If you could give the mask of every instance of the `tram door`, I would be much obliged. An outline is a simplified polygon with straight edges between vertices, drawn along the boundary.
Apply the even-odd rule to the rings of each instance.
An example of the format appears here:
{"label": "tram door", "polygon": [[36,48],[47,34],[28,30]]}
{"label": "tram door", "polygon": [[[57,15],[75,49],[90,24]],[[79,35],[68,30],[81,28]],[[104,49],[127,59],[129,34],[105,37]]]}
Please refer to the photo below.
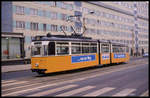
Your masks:
{"label": "tram door", "polygon": [[49,42],[48,47],[48,55],[55,55],[55,42]]}
{"label": "tram door", "polygon": [[110,44],[108,43],[100,43],[100,64],[110,64]]}

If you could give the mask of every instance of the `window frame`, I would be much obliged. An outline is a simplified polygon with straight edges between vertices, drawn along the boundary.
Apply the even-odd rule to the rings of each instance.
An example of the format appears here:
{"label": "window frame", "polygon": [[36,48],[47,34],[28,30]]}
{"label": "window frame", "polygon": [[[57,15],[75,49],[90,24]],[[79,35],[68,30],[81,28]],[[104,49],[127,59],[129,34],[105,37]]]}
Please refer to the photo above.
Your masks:
{"label": "window frame", "polygon": [[39,27],[39,23],[33,22],[31,22],[30,25],[30,30],[33,30],[38,31],[39,29],[38,25]]}
{"label": "window frame", "polygon": [[25,29],[25,22],[23,21],[16,21],[16,28],[19,29]]}
{"label": "window frame", "polygon": [[16,14],[20,15],[24,15],[25,13],[25,7],[23,6],[18,6],[17,4],[16,9]]}
{"label": "window frame", "polygon": [[30,8],[30,15],[37,16],[38,16],[38,9],[32,8]]}
{"label": "window frame", "polygon": [[58,25],[52,24],[51,25],[51,31],[57,32],[58,30]]}
{"label": "window frame", "polygon": [[[57,50],[55,51],[55,55],[61,56],[61,55],[69,55],[70,52],[70,49],[69,48],[71,48],[69,47],[69,42],[68,41],[56,41],[55,46],[57,47],[55,49]],[[58,50],[57,51],[58,47],[60,47],[60,49],[62,49],[62,47],[68,47],[67,52],[66,53],[61,53],[61,50],[60,53],[58,53]],[[58,44],[59,43],[59,44]],[[61,44],[60,43],[61,43]],[[62,43],[63,43],[63,44]],[[59,45],[60,44],[60,45]],[[61,44],[62,44],[62,45]]]}
{"label": "window frame", "polygon": [[[73,54],[73,55],[76,54],[82,54],[82,50],[81,43],[79,42],[71,42],[71,54]],[[79,51],[75,53],[76,52],[73,53],[73,47],[76,47],[74,49],[78,47],[79,49]]]}
{"label": "window frame", "polygon": [[[101,53],[110,53],[110,44],[108,43],[100,43],[101,45],[100,44],[101,49]],[[108,50],[106,51],[102,50],[104,49]]]}

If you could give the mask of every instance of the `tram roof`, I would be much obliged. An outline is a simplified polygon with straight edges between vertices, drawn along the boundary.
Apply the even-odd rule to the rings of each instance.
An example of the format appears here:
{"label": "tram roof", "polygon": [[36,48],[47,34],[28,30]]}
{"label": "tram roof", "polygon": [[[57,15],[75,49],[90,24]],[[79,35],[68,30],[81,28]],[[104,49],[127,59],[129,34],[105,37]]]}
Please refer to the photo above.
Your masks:
{"label": "tram roof", "polygon": [[80,38],[72,38],[66,37],[66,38],[52,37],[43,37],[38,40],[36,39],[32,41],[77,41],[80,42],[78,41],[83,42],[97,42],[99,40],[94,39]]}
{"label": "tram roof", "polygon": [[127,44],[118,42],[111,41],[112,45],[123,46],[129,46]]}
{"label": "tram roof", "polygon": [[[55,35],[50,37],[44,36],[37,36],[31,41],[70,41],[85,42],[95,42],[106,43],[110,43],[114,45],[123,46],[129,46],[126,44],[117,42],[105,40],[95,39],[90,38],[92,37],[79,37],[65,36],[58,35],[58,36]],[[39,37],[39,39],[36,38]]]}

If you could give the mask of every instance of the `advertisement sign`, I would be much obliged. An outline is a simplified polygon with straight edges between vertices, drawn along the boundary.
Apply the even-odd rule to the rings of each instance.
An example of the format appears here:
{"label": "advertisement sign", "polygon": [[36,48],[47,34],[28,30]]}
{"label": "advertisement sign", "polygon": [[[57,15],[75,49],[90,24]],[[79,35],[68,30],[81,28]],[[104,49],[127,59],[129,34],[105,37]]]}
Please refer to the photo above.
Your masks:
{"label": "advertisement sign", "polygon": [[111,54],[102,54],[102,59],[104,60],[109,59],[109,55]]}
{"label": "advertisement sign", "polygon": [[125,58],[126,55],[124,54],[114,54],[114,58]]}
{"label": "advertisement sign", "polygon": [[81,56],[72,56],[71,61],[73,63],[83,62],[87,61],[91,61],[96,60],[96,55],[83,55]]}

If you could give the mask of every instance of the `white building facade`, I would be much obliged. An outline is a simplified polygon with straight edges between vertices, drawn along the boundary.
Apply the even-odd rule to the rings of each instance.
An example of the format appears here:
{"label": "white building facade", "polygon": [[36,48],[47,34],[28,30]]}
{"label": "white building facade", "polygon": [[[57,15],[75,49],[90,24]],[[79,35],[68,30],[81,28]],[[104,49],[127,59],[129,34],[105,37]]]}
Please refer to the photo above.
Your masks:
{"label": "white building facade", "polygon": [[[104,2],[100,1],[94,2],[91,1],[87,2],[80,2],[74,1],[70,2],[54,1],[42,1],[22,2],[16,1],[12,2],[8,1],[4,2],[3,0],[2,5],[2,24],[2,31],[3,33],[7,32],[12,33],[23,33],[24,37],[24,49],[25,57],[30,58],[30,54],[31,50],[30,45],[31,45],[32,37],[36,36],[37,35],[45,35],[49,33],[56,35],[64,35],[60,28],[62,26],[64,29],[67,35],[70,35],[73,31],[71,27],[73,25],[78,33],[82,32],[83,20],[84,18],[85,25],[87,29],[85,32],[84,36],[91,37],[94,39],[98,39],[109,40],[124,43],[129,45],[130,49],[133,49],[135,53],[136,52],[141,52],[142,48],[146,52],[148,52],[148,42],[149,44],[148,38],[149,30],[148,26],[149,24],[148,9],[149,1],[137,2]],[[75,15],[79,15],[81,16],[81,20],[77,21],[67,22],[68,16],[73,16]],[[93,14],[89,14],[90,12],[94,12]]]}

